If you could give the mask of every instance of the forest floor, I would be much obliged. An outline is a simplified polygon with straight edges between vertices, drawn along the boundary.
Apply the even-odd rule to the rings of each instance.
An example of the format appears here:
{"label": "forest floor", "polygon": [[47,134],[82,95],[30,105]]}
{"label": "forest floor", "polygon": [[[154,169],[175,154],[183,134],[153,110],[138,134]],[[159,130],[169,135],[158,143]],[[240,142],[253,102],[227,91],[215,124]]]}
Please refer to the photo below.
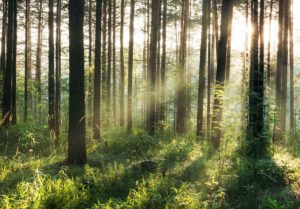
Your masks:
{"label": "forest floor", "polygon": [[[204,141],[196,141],[192,135],[177,137],[167,132],[158,133],[155,137],[150,137],[143,131],[137,129],[130,135],[121,130],[113,130],[105,132],[100,141],[88,140],[88,163],[83,167],[65,165],[66,147],[53,149],[49,137],[45,137],[47,131],[46,127],[37,128],[33,125],[19,125],[10,129],[0,129],[0,208],[68,208],[72,209],[79,208],[175,208],[238,208],[249,209],[253,208],[270,209],[295,209],[300,208],[300,162],[299,141],[291,145],[280,146],[272,151],[272,157],[254,161],[244,159],[238,149],[241,139],[233,137],[223,140],[222,152],[212,152]],[[23,130],[34,130],[29,132]]]}

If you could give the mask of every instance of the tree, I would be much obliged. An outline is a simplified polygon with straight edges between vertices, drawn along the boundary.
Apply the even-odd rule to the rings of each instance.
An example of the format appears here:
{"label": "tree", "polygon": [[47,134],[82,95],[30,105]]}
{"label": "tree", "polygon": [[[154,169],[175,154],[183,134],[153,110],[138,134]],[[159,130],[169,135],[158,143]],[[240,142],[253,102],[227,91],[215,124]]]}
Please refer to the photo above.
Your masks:
{"label": "tree", "polygon": [[167,4],[167,0],[163,0],[163,7],[162,34],[162,49],[161,68],[161,90],[160,95],[161,99],[161,103],[160,112],[161,110],[160,116],[160,120],[163,121],[165,120],[166,116],[166,56],[167,50],[166,46],[167,32],[167,10],[168,6]]}
{"label": "tree", "polygon": [[125,5],[124,0],[121,0],[121,4],[120,11],[121,9],[120,16],[121,20],[120,21],[120,90],[120,125],[121,127],[124,126],[124,100],[125,82],[125,75],[124,56],[124,13]]}
{"label": "tree", "polygon": [[117,98],[116,91],[116,56],[116,0],[113,0],[113,23],[112,28],[113,26],[113,43],[112,68],[113,86],[113,124],[115,124],[116,116],[117,112],[116,103]]}
{"label": "tree", "polygon": [[49,128],[50,132],[55,133],[55,84],[54,63],[54,14],[53,10],[54,4],[54,0],[49,0],[49,9],[48,18],[49,36],[48,43],[49,41],[48,61],[48,116]]}
{"label": "tree", "polygon": [[208,31],[209,23],[209,19],[210,13],[209,15],[210,0],[203,0],[202,17],[202,32],[201,39],[200,58],[199,75],[198,96],[198,101],[197,122],[197,129],[196,133],[197,137],[199,137],[203,136],[203,111],[204,103],[205,81],[205,70],[206,66],[207,48]]}
{"label": "tree", "polygon": [[56,56],[55,81],[55,129],[56,143],[58,146],[58,141],[60,137],[60,113],[61,93],[61,0],[57,0],[57,6],[56,25]]}
{"label": "tree", "polygon": [[152,10],[151,21],[151,26],[150,45],[150,49],[149,66],[150,74],[149,72],[150,78],[150,95],[149,116],[149,132],[150,134],[154,134],[155,130],[155,112],[156,106],[155,108],[156,102],[156,78],[157,64],[157,60],[158,32],[158,23],[160,20],[160,10],[161,6],[160,4],[160,0],[154,0],[152,3],[151,12]]}
{"label": "tree", "polygon": [[92,27],[92,0],[89,0],[88,7],[88,37],[89,41],[88,52],[88,90],[87,96],[88,104],[88,109],[89,115],[88,120],[88,124],[91,125],[92,119],[92,99],[93,101],[92,94],[92,49],[93,36]]}
{"label": "tree", "polygon": [[220,36],[218,44],[217,57],[216,84],[214,94],[213,116],[212,121],[212,132],[213,130],[212,139],[212,143],[214,148],[218,149],[220,145],[220,140],[222,131],[221,130],[221,123],[223,111],[224,89],[224,85],[226,69],[226,64],[228,35],[229,37],[228,25],[231,13],[233,12],[233,2],[230,0],[223,0],[222,5],[221,21],[220,32]]}
{"label": "tree", "polygon": [[[7,0],[2,0],[3,9],[2,24],[2,29],[1,44],[1,48],[0,65],[0,82],[1,90],[2,90],[3,82],[2,78],[3,80],[4,73],[6,66],[5,67],[6,57],[6,47],[7,29]],[[0,91],[0,97],[3,96],[3,92],[4,91]]]}
{"label": "tree", "polygon": [[12,117],[11,124],[14,125],[17,123],[17,106],[16,102],[17,86],[17,76],[16,72],[17,64],[17,28],[18,30],[17,23],[17,19],[18,1],[15,1],[14,5],[14,16],[13,21],[14,19],[13,40],[13,57],[12,62],[13,60],[12,71],[12,76],[11,74],[12,82],[12,86],[11,99],[12,99],[11,103],[12,107],[11,106],[12,113]]}
{"label": "tree", "polygon": [[272,23],[273,7],[274,2],[275,1],[271,0],[270,5],[269,23],[269,30],[268,45],[267,62],[267,83],[268,87],[271,87],[271,39]]}
{"label": "tree", "polygon": [[24,118],[25,122],[27,119],[29,105],[31,98],[31,86],[30,88],[31,82],[32,67],[31,56],[31,30],[31,16],[30,12],[31,2],[30,0],[26,0],[25,24],[25,80],[25,84],[24,103]]}
{"label": "tree", "polygon": [[130,15],[129,34],[129,40],[128,59],[128,91],[127,118],[127,128],[128,132],[131,132],[132,128],[132,95],[133,85],[132,87],[133,79],[133,55],[134,35],[134,30],[135,4],[135,0],[131,0],[130,7]]}
{"label": "tree", "polygon": [[93,115],[93,138],[96,139],[100,139],[100,109],[101,101],[100,103],[101,97],[101,18],[102,14],[101,10],[102,6],[102,0],[97,0],[96,3],[96,23],[95,52],[95,62],[94,83],[94,94]]}
{"label": "tree", "polygon": [[69,121],[68,144],[68,149],[67,164],[84,164],[86,161],[85,122],[85,100],[84,77],[84,46],[83,42],[84,38],[83,32],[84,12],[84,0],[69,0],[69,43],[70,47],[69,54],[70,73],[69,92]]}
{"label": "tree", "polygon": [[106,99],[106,116],[107,124],[109,127],[111,120],[111,82],[112,64],[112,0],[109,0],[108,3],[108,29],[107,27],[108,33],[108,40],[107,45],[108,43],[107,50],[107,66],[106,85],[106,94],[107,92]]}
{"label": "tree", "polygon": [[185,133],[186,131],[186,124],[187,112],[186,103],[187,99],[186,84],[187,80],[186,71],[187,39],[187,32],[189,17],[189,0],[183,0],[182,3],[181,29],[180,41],[179,62],[179,68],[178,77],[182,82],[177,83],[177,102],[176,123],[176,132],[180,134]]}
{"label": "tree", "polygon": [[39,120],[41,117],[41,99],[42,95],[41,76],[41,72],[42,54],[42,44],[43,38],[42,40],[43,28],[43,14],[42,16],[43,10],[43,2],[44,1],[40,0],[38,2],[38,35],[37,40],[38,38],[37,44],[36,63],[36,68],[35,79],[37,94],[37,112],[39,116]]}
{"label": "tree", "polygon": [[[259,56],[259,40],[260,36],[264,35],[260,30],[258,18],[258,0],[251,0],[251,19],[253,30],[251,41],[251,58],[250,71],[249,94],[249,112],[247,132],[248,138],[246,154],[251,157],[258,158],[263,157],[266,153],[266,141],[263,135],[264,131],[264,70],[260,62],[263,62],[262,57],[263,56]],[[263,4],[262,0],[260,4]],[[262,25],[262,21],[260,25]]]}
{"label": "tree", "polygon": [[[3,125],[8,126],[10,125],[12,113],[12,77],[14,69],[14,47],[15,41],[14,43],[15,36],[13,35],[8,35],[7,38],[7,49],[6,56],[7,54],[6,63],[6,67],[4,75],[4,79],[3,100],[2,102],[3,106],[3,112],[2,121]],[[16,15],[15,10],[16,0],[12,0],[8,2],[8,26],[7,33],[10,34],[14,34],[14,30],[16,29],[15,24]]]}
{"label": "tree", "polygon": [[289,5],[288,7],[289,21],[289,48],[290,72],[290,125],[291,135],[292,139],[295,139],[295,113],[294,94],[294,29],[293,16],[293,12],[291,0],[288,1]]}

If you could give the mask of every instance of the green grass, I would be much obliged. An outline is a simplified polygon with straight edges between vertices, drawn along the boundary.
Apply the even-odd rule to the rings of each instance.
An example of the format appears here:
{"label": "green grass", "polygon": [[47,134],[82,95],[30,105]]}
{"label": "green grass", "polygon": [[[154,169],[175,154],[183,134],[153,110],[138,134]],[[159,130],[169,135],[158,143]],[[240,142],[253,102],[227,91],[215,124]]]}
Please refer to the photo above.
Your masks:
{"label": "green grass", "polygon": [[110,130],[104,133],[100,141],[88,139],[88,163],[83,167],[64,165],[66,140],[63,136],[61,143],[61,148],[54,149],[46,127],[38,127],[31,124],[24,124],[7,129],[0,129],[0,208],[35,208],[39,209],[48,208],[148,208],[217,208],[222,209],[237,208],[248,209],[252,208],[269,209],[295,209],[300,208],[300,159],[295,146],[288,146],[277,148],[274,156],[257,161],[253,161],[243,158],[241,153],[237,152],[239,143],[242,139],[227,133],[222,145],[222,152],[212,152],[207,143],[203,141],[196,141],[193,135],[177,137],[168,132],[162,132],[153,137],[148,136],[143,130],[135,129],[131,135],[120,129]]}

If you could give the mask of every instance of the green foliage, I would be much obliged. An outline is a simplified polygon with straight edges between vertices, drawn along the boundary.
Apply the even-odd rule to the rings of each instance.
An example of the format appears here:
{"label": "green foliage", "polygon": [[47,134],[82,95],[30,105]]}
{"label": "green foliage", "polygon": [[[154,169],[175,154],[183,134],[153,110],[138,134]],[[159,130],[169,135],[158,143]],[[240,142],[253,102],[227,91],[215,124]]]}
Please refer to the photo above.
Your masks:
{"label": "green foliage", "polygon": [[299,185],[300,167],[298,158],[284,149],[277,149],[274,156],[257,160],[245,158],[242,152],[236,152],[243,138],[234,132],[235,128],[230,125],[223,138],[221,152],[214,152],[205,141],[197,141],[194,135],[175,136],[168,130],[158,131],[154,137],[149,136],[146,132],[140,129],[133,129],[132,134],[127,133],[121,129],[111,129],[103,133],[101,141],[88,140],[88,164],[83,167],[77,166],[64,166],[65,151],[64,145],[65,139],[61,140],[62,148],[50,149],[51,141],[47,136],[47,128],[29,123],[1,130],[1,135],[0,180],[0,208],[137,208],[192,208],[215,209],[240,208],[244,209],[253,208],[265,209],[274,208],[296,209],[299,204],[293,195],[300,189]]}

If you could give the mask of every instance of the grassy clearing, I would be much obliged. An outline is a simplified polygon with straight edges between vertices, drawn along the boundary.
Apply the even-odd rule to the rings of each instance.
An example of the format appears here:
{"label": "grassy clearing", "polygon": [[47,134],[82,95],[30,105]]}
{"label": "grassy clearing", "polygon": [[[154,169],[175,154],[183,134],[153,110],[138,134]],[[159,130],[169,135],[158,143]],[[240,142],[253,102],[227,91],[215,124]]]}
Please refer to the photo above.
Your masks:
{"label": "grassy clearing", "polygon": [[130,135],[121,130],[112,130],[105,133],[100,141],[88,140],[88,164],[82,167],[64,165],[65,151],[64,147],[54,150],[51,145],[51,137],[47,137],[46,128],[34,128],[32,133],[23,131],[26,126],[17,126],[7,130],[1,129],[0,186],[0,208],[130,208],[246,208],[262,208],[267,209],[280,208],[295,209],[300,208],[300,159],[296,153],[297,146],[293,145],[291,149],[276,148],[272,157],[257,161],[248,160],[243,158],[242,154],[236,151],[241,139],[232,137],[229,133],[223,142],[222,152],[213,153],[205,142],[196,140],[192,135],[176,137],[168,132],[159,133],[154,137],[148,136],[144,131],[137,129]]}

